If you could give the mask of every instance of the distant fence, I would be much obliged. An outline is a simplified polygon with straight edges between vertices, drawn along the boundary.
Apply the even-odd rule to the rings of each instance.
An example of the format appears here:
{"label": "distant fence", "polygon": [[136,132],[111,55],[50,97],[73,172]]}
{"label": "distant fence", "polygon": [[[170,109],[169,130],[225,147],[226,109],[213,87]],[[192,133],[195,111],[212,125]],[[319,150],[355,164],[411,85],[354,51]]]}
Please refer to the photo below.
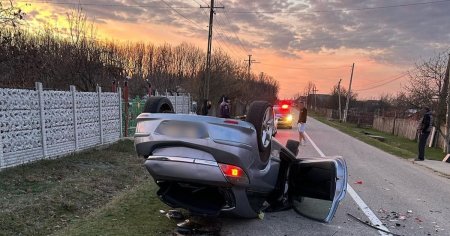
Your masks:
{"label": "distant fence", "polygon": [[[356,110],[349,110],[347,118],[347,122],[356,124],[361,125],[367,125],[371,126],[373,123],[374,119],[374,115],[373,113],[354,111]],[[338,120],[339,118],[339,110],[328,109],[322,108],[318,108],[314,111],[316,112],[324,116],[325,116],[329,119],[333,119]],[[341,115],[343,119],[344,116],[344,111],[341,111]]]}
{"label": "distant fence", "polygon": [[393,117],[375,116],[373,123],[373,128],[377,130],[392,134],[412,140],[415,140],[417,136],[417,129],[419,121],[414,119],[406,119]]}
{"label": "distant fence", "polygon": [[[133,99],[129,100],[128,117],[124,117],[123,119],[128,119],[128,131],[127,135],[132,136],[134,135],[137,123],[136,119],[138,115],[142,113],[147,99],[142,99],[138,97]],[[189,114],[192,109],[192,100],[190,94],[172,95],[167,94],[169,93],[161,94],[158,93],[154,96],[163,96],[168,98],[171,102],[175,111],[175,113],[180,114]],[[126,124],[123,124],[124,129]]]}
{"label": "distant fence", "polygon": [[116,141],[121,137],[121,107],[120,88],[118,93],[102,92],[100,87],[97,92],[77,92],[74,86],[70,86],[70,91],[44,91],[41,83],[36,83],[36,90],[12,89],[0,89],[0,169],[6,168],[38,160],[52,158],[99,145]]}
{"label": "distant fence", "polygon": [[[405,138],[412,140],[416,140],[418,135],[417,130],[420,121],[415,119],[409,119],[393,117],[375,116],[373,123],[373,128],[380,131],[396,135],[397,136]],[[445,144],[445,138],[437,132],[434,132],[435,136],[434,138],[436,143],[436,147],[444,148]],[[432,136],[431,134],[428,141],[431,142]],[[444,131],[444,126],[440,128]]]}

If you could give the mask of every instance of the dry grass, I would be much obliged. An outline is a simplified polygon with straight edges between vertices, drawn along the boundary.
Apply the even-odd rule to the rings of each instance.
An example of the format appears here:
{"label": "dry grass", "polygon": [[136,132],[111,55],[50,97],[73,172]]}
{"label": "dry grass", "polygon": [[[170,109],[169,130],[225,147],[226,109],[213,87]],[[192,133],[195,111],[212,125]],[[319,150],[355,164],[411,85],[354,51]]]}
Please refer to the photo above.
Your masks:
{"label": "dry grass", "polygon": [[143,160],[135,155],[134,149],[131,141],[121,141],[103,150],[92,150],[54,160],[45,160],[5,170],[0,173],[0,235],[47,235],[66,227],[74,222],[78,222],[92,214],[109,202],[116,196],[128,190],[145,183],[155,186],[143,166]]}

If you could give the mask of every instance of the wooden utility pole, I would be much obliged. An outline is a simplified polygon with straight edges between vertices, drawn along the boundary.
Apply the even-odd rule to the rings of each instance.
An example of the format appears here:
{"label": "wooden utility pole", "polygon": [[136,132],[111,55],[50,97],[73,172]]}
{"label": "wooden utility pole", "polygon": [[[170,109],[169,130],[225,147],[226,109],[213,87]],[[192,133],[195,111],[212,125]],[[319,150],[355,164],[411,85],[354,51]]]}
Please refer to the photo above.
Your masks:
{"label": "wooden utility pole", "polygon": [[338,95],[339,111],[339,120],[341,123],[342,119],[341,104],[341,93],[340,86],[342,79],[340,79],[338,83]]}
{"label": "wooden utility pole", "polygon": [[260,63],[255,60],[250,59],[252,58],[252,55],[248,55],[248,60],[243,60],[246,62],[248,62],[248,76],[250,79],[251,71],[251,65],[254,63]]}
{"label": "wooden utility pole", "polygon": [[317,97],[316,99],[317,95],[318,89],[317,91],[315,84],[313,88],[314,100],[314,110],[317,110]]}
{"label": "wooden utility pole", "polygon": [[344,113],[344,122],[347,122],[347,118],[348,114],[349,105],[351,93],[351,89],[353,76],[354,68],[355,63],[352,64],[352,69],[351,74],[349,87],[347,97],[346,105]]}
{"label": "wooden utility pole", "polygon": [[[450,87],[450,83],[448,83],[449,89],[448,88],[447,103],[446,124],[445,134],[446,138],[445,137],[446,141],[445,150],[448,155],[450,152],[450,129]],[[449,81],[450,67],[450,53],[449,56],[446,72],[445,76],[444,81]],[[441,127],[435,127],[438,129]]]}
{"label": "wooden utility pole", "polygon": [[209,98],[210,79],[211,77],[211,59],[212,43],[213,23],[215,11],[213,10],[216,8],[224,8],[223,6],[221,7],[215,7],[214,0],[211,0],[211,5],[207,7],[200,7],[203,8],[209,8],[210,10],[209,28],[208,37],[207,57],[206,68],[206,75],[204,87],[204,97],[207,101]]}

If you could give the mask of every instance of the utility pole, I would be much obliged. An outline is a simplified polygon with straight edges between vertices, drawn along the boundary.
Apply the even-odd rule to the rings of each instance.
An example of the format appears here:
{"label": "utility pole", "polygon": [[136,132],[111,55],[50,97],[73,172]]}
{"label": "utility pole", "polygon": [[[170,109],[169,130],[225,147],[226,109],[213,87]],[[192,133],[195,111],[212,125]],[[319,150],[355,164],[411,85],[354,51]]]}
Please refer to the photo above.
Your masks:
{"label": "utility pole", "polygon": [[199,8],[209,8],[210,10],[209,28],[208,37],[207,57],[206,68],[206,75],[204,87],[204,96],[207,101],[209,98],[209,92],[211,73],[211,59],[212,43],[213,23],[215,11],[213,10],[216,8],[224,8],[223,6],[221,7],[215,7],[214,0],[211,0],[211,5],[206,7],[202,7],[202,6]]}
{"label": "utility pole", "polygon": [[317,98],[317,92],[318,90],[316,88],[315,83],[313,88],[314,100],[314,110],[317,110],[317,101],[316,96]]}
{"label": "utility pole", "polygon": [[248,62],[248,76],[250,79],[251,69],[251,65],[254,63],[260,63],[255,60],[250,59],[252,58],[252,55],[248,55],[248,60],[243,60],[246,62]]}
{"label": "utility pole", "polygon": [[342,79],[340,79],[338,83],[338,93],[339,109],[339,122],[343,121],[342,120],[341,104],[341,93],[340,86]]}
{"label": "utility pole", "polygon": [[350,80],[349,90],[348,91],[346,105],[344,113],[344,122],[347,122],[347,118],[348,114],[349,105],[351,93],[351,89],[353,76],[354,68],[355,63],[353,63],[352,68]]}
{"label": "utility pole", "polygon": [[[446,126],[445,133],[446,137],[445,138],[446,141],[445,150],[448,155],[450,152],[450,147],[449,143],[450,139],[449,140],[450,128],[450,88],[450,84],[449,82],[449,87],[447,99],[447,105],[446,122]],[[449,81],[450,73],[450,53],[449,56],[446,72],[444,80]],[[440,129],[440,127],[436,127],[436,129]]]}

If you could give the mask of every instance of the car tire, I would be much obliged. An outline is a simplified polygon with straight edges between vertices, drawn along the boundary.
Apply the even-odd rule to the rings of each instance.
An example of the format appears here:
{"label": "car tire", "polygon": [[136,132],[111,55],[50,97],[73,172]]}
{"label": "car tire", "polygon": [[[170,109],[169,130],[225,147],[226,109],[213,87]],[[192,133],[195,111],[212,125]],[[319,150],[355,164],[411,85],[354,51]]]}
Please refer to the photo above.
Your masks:
{"label": "car tire", "polygon": [[169,99],[165,97],[151,97],[149,98],[148,98],[144,106],[143,114],[144,113],[174,113],[173,105]]}
{"label": "car tire", "polygon": [[246,117],[246,121],[250,123],[255,127],[257,135],[257,140],[259,152],[260,159],[264,164],[269,160],[271,149],[271,144],[273,131],[274,127],[274,116],[273,109],[271,104],[265,101],[256,101],[251,103]]}

